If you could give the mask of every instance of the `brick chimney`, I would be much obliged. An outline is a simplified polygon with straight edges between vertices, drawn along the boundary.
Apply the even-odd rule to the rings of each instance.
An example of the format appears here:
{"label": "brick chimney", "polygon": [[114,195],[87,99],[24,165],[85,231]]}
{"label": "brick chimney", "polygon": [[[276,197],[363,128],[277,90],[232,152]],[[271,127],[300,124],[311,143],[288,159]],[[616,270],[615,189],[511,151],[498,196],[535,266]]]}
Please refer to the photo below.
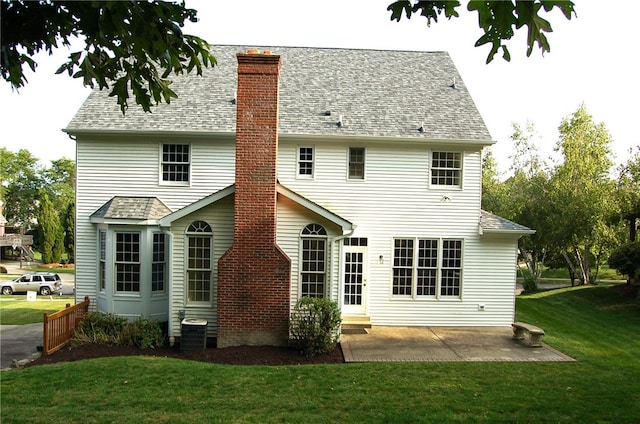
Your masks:
{"label": "brick chimney", "polygon": [[276,244],[277,225],[276,204],[278,133],[278,105],[280,56],[251,50],[246,53],[237,54],[238,65],[236,141],[234,239],[232,247],[220,258],[218,267],[217,322],[217,347],[245,345],[286,345],[288,341],[288,322],[290,307],[290,260]]}

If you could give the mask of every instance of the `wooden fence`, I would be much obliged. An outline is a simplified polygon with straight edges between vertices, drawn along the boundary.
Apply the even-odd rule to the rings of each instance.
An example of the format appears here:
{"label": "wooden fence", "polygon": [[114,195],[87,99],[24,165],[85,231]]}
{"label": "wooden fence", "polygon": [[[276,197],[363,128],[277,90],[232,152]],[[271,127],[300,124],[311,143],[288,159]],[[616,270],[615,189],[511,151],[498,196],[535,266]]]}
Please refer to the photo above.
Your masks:
{"label": "wooden fence", "polygon": [[43,354],[46,356],[64,347],[69,341],[75,329],[88,312],[90,300],[87,295],[82,302],[73,306],[67,304],[65,309],[52,314],[44,313],[43,350]]}

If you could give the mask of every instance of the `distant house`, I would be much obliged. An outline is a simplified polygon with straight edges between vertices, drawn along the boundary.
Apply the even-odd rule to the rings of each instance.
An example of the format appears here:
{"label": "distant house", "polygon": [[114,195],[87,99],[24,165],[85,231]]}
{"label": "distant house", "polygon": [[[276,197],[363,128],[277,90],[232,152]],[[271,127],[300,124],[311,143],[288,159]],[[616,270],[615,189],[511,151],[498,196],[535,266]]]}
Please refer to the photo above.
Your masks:
{"label": "distant house", "polygon": [[93,92],[65,130],[77,139],[76,297],[90,296],[97,310],[133,318],[143,316],[167,322],[170,338],[180,338],[182,317],[206,319],[208,336],[217,339],[217,346],[287,343],[289,312],[301,296],[327,297],[338,303],[345,321],[402,326],[506,326],[514,321],[517,239],[534,231],[481,210],[481,151],[494,143],[464,83],[447,53],[278,47],[260,52],[237,46],[213,46],[218,65],[201,76],[177,76],[173,85],[180,98],[147,114],[131,107],[124,117],[113,99],[104,92]]}

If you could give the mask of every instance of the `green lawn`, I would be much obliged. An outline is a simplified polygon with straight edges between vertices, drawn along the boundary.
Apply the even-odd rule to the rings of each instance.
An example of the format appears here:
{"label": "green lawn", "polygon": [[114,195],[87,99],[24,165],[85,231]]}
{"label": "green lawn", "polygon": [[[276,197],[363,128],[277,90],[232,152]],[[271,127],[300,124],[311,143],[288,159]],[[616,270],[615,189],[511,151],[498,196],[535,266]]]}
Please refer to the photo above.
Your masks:
{"label": "green lawn", "polygon": [[37,296],[36,301],[26,301],[26,295],[13,295],[9,296],[0,296],[0,325],[18,325],[43,322],[43,313],[53,313],[65,308],[66,304],[75,305],[75,300],[73,296],[59,296],[53,295],[51,299],[47,296]]}
{"label": "green lawn", "polygon": [[383,363],[293,366],[228,366],[152,357],[105,358],[30,368],[2,373],[0,421],[5,424],[20,422],[39,423],[60,422],[106,423],[117,422],[155,423],[235,422],[348,423],[381,422],[406,423],[431,422],[498,422],[623,423],[640,422],[640,336],[640,302],[623,298],[605,285],[558,290],[519,297],[517,301],[517,319],[541,326],[547,333],[544,341],[579,361],[556,363]]}

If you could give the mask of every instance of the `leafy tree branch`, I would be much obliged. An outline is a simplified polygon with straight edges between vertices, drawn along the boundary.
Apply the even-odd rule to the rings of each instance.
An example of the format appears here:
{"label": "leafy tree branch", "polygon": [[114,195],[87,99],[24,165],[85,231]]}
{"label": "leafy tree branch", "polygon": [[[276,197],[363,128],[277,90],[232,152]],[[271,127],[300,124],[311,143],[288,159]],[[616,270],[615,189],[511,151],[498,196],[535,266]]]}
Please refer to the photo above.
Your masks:
{"label": "leafy tree branch", "polygon": [[[547,13],[557,7],[569,21],[575,13],[573,1],[553,0],[513,0],[483,1],[473,0],[468,2],[467,9],[477,13],[479,27],[485,32],[475,43],[476,47],[491,43],[491,49],[487,58],[487,63],[491,62],[498,51],[502,49],[502,55],[505,60],[510,61],[511,55],[504,41],[509,40],[514,36],[516,30],[527,26],[527,57],[531,54],[536,43],[543,53],[550,51],[550,45],[545,34],[553,31],[550,23],[540,15],[541,10]],[[417,13],[426,18],[429,26],[432,22],[438,22],[438,17],[443,15],[448,19],[460,16],[457,10],[461,5],[459,1],[438,0],[430,1],[422,1],[398,0],[389,5],[388,9],[391,13],[391,20],[401,21],[403,14],[409,19]]]}
{"label": "leafy tree branch", "polygon": [[178,95],[170,88],[169,75],[195,72],[200,76],[204,67],[214,66],[216,62],[209,45],[204,39],[181,32],[185,21],[197,22],[197,11],[186,8],[184,3],[154,1],[15,1],[1,0],[1,36],[2,40],[0,69],[2,76],[15,90],[26,85],[25,65],[35,72],[37,65],[32,56],[41,51],[50,53],[59,46],[71,46],[71,39],[78,38],[84,41],[84,49],[70,53],[67,61],[59,67],[57,73],[65,72],[75,78],[81,78],[86,86],[111,90],[110,95],[116,98],[124,114],[129,105],[129,91],[133,94],[136,103],[149,113],[152,103],[169,102]]}

